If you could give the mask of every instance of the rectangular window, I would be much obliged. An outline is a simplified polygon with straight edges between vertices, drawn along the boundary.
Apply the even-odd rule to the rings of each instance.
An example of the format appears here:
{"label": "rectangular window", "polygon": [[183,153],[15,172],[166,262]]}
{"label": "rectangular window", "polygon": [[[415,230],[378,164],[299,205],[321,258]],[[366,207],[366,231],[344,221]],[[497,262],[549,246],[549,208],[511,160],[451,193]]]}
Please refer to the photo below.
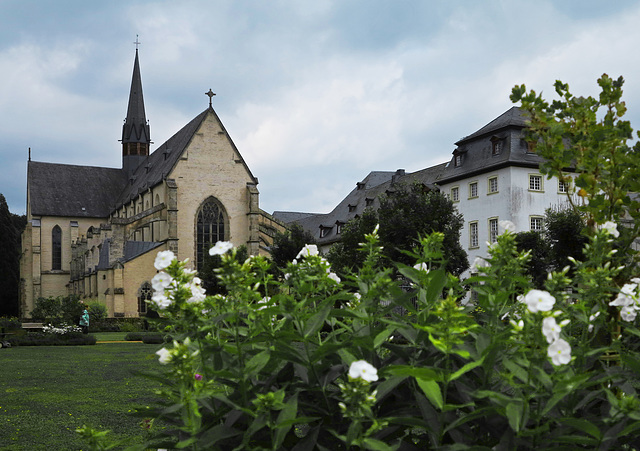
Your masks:
{"label": "rectangular window", "polygon": [[460,154],[456,154],[455,156],[454,154],[454,167],[458,167],[461,166],[461,156]]}
{"label": "rectangular window", "polygon": [[560,180],[558,180],[558,193],[566,193],[568,192],[567,185],[566,183]]}
{"label": "rectangular window", "polygon": [[498,191],[498,178],[496,177],[490,177],[488,180],[488,193],[490,194],[497,193]]}
{"label": "rectangular window", "polygon": [[493,141],[492,146],[492,155],[499,155],[501,151],[502,147],[502,140],[497,139]]}
{"label": "rectangular window", "polygon": [[534,191],[542,191],[542,176],[540,175],[536,175],[530,174],[529,177],[529,190]]}
{"label": "rectangular window", "polygon": [[479,243],[478,222],[471,222],[469,225],[469,237],[470,241],[469,244],[470,248],[477,248],[479,245]]}
{"label": "rectangular window", "polygon": [[498,218],[492,218],[490,219],[489,220],[489,243],[493,243],[497,242],[498,232]]}
{"label": "rectangular window", "polygon": [[530,230],[533,231],[542,231],[544,222],[543,221],[544,218],[540,216],[531,216],[530,219]]}
{"label": "rectangular window", "polygon": [[460,200],[459,195],[459,187],[455,187],[451,188],[451,199],[453,202],[457,202]]}
{"label": "rectangular window", "polygon": [[478,186],[477,182],[473,182],[469,184],[469,198],[474,198],[478,196]]}

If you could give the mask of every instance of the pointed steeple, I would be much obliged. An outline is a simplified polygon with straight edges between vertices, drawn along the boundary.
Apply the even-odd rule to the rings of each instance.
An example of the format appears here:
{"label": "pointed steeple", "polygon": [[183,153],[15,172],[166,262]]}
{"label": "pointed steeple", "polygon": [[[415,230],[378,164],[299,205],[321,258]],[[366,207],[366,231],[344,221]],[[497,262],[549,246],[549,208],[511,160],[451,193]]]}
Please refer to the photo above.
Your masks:
{"label": "pointed steeple", "polygon": [[149,147],[151,142],[149,126],[146,119],[138,54],[138,50],[136,47],[134,66],[126,119],[122,130],[123,167],[130,175],[137,167],[149,154]]}

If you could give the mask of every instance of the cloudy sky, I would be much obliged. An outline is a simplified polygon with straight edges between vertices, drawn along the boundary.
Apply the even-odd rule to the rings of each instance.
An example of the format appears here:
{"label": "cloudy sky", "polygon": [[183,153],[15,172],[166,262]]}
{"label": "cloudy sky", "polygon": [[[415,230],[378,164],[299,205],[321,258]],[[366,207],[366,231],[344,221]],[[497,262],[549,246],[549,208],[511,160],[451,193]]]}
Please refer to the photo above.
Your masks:
{"label": "cloudy sky", "polygon": [[125,116],[137,36],[140,41],[140,59],[146,110],[156,148],[208,106],[207,89],[215,91],[214,107],[259,183],[262,208],[270,213],[276,210],[328,212],[371,170],[417,170],[448,160],[457,140],[477,130],[512,106],[508,97],[513,85],[523,83],[552,97],[554,79],[566,81],[577,95],[597,94],[596,79],[603,73],[626,77],[625,94],[632,124],[640,128],[640,3],[635,1],[546,0],[405,0],[221,1],[217,0],[145,1],[0,0],[0,187],[13,213],[25,213],[27,148],[35,161],[114,167],[121,167],[121,126]]}

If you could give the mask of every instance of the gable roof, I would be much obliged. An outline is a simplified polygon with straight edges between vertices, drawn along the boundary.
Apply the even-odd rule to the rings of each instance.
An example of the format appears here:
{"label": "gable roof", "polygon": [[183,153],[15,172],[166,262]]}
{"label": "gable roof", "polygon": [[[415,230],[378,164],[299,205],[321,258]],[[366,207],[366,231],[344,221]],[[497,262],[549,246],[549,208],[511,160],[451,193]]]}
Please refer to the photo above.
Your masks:
{"label": "gable roof", "polygon": [[512,127],[525,128],[527,125],[528,116],[526,112],[522,110],[518,107],[514,106],[475,132],[463,138],[454,144],[460,145],[468,141],[508,127]]}
{"label": "gable roof", "polygon": [[[360,215],[368,208],[377,208],[379,204],[378,196],[393,190],[396,184],[404,184],[421,183],[432,189],[438,189],[436,185],[447,163],[442,163],[413,173],[405,174],[404,170],[390,171],[375,171],[368,174],[329,214],[308,214],[292,220],[314,235],[319,244],[326,245],[339,240],[340,236],[337,232],[336,224],[344,224],[355,217]],[[321,228],[327,229],[321,238],[320,233]],[[278,212],[280,217],[284,217],[283,212]]]}
{"label": "gable roof", "polygon": [[28,185],[31,215],[90,217],[108,217],[114,204],[126,181],[126,176],[123,169],[49,163],[28,161]]}
{"label": "gable roof", "polygon": [[[524,130],[528,125],[527,113],[517,107],[513,107],[475,132],[460,140],[456,143],[457,147],[453,152],[454,156],[447,165],[440,179],[440,183],[450,183],[455,181],[511,166],[538,168],[543,159],[538,155],[528,151],[528,147],[524,137]],[[498,152],[494,153],[492,139],[502,142],[501,148]],[[455,166],[455,155],[461,155],[460,165]]]}
{"label": "gable roof", "polygon": [[136,169],[118,197],[115,205],[114,210],[133,199],[140,193],[160,183],[170,174],[207,115],[212,114],[224,132],[252,180],[257,181],[246,164],[213,108],[209,107],[193,119],[146,158]]}

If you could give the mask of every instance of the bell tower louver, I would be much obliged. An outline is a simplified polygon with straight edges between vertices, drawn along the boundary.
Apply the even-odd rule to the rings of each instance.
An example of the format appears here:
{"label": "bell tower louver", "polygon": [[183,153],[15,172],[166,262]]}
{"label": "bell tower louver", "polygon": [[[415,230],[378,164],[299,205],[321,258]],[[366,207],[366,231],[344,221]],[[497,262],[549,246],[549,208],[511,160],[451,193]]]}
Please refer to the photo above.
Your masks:
{"label": "bell tower louver", "polygon": [[131,175],[139,165],[149,154],[149,148],[151,143],[149,126],[146,119],[138,54],[138,48],[136,50],[133,73],[126,119],[124,122],[122,134],[122,168],[126,171],[128,175]]}

